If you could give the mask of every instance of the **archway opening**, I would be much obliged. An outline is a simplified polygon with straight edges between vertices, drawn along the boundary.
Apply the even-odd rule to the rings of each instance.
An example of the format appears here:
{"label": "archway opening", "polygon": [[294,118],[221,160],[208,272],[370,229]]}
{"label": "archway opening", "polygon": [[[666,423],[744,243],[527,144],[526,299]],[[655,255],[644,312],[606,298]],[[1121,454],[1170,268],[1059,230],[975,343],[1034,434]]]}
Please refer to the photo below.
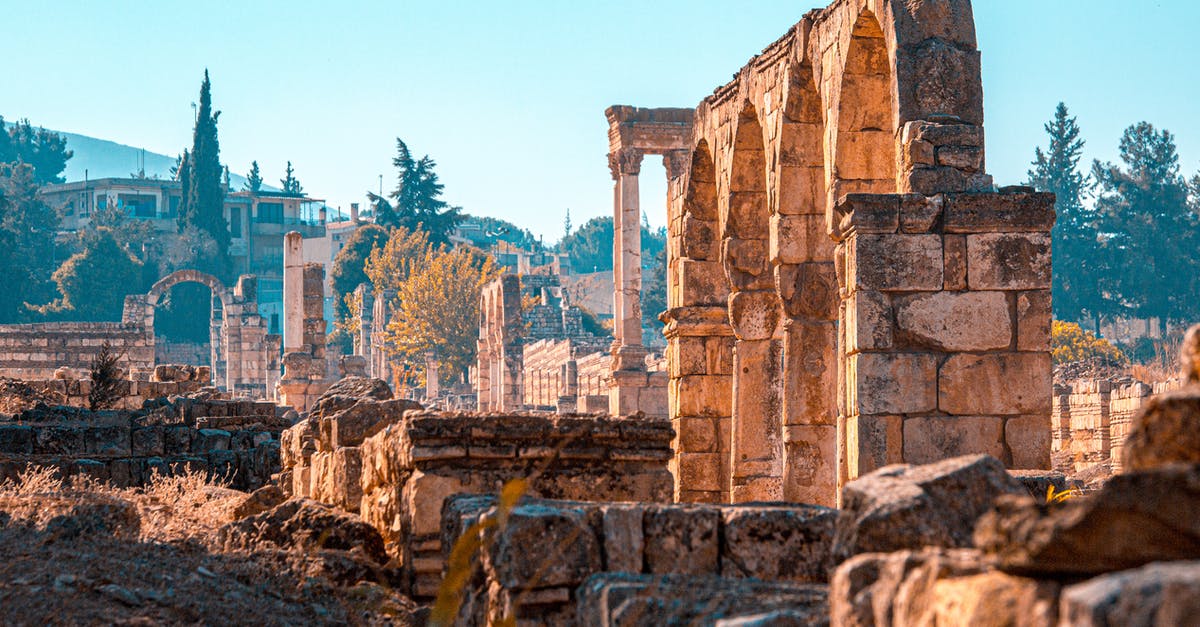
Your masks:
{"label": "archway opening", "polygon": [[220,341],[219,331],[224,315],[221,299],[205,284],[194,282],[181,282],[169,288],[156,303],[152,303],[156,310],[154,318],[155,364],[178,364],[214,366],[212,356]]}
{"label": "archway opening", "polygon": [[838,109],[836,144],[835,188],[832,201],[847,193],[892,193],[896,191],[896,162],[893,87],[886,42],[878,21],[870,11],[863,11],[854,26],[844,69]]}

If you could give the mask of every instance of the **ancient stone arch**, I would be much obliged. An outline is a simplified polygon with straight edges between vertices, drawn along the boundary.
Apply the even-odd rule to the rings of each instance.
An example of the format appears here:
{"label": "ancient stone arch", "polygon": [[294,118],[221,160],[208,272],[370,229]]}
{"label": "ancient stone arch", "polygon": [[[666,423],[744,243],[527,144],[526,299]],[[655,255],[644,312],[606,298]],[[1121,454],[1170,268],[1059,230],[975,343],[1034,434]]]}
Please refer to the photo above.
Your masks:
{"label": "ancient stone arch", "polygon": [[[833,504],[841,483],[888,462],[921,462],[961,453],[988,452],[1019,468],[1044,465],[1048,450],[1049,360],[1049,229],[1053,222],[1052,197],[1022,189],[995,190],[984,170],[982,91],[970,0],[837,0],[825,9],[811,12],[695,108],[677,187],[670,200],[668,348],[671,415],[676,427],[676,497],[681,500],[784,499]],[[1026,393],[1006,393],[1005,378],[1014,376]],[[617,205],[624,206],[624,187],[618,180]]]}
{"label": "ancient stone arch", "polygon": [[278,375],[279,340],[277,336],[268,337],[266,323],[263,317],[257,313],[257,278],[251,275],[241,275],[235,288],[228,288],[216,277],[196,270],[186,269],[171,273],[154,284],[145,296],[127,296],[123,318],[125,322],[141,325],[151,346],[155,340],[154,334],[155,310],[166,293],[177,284],[192,282],[207,286],[221,303],[220,316],[211,318],[211,346],[214,383],[229,390],[267,397]]}

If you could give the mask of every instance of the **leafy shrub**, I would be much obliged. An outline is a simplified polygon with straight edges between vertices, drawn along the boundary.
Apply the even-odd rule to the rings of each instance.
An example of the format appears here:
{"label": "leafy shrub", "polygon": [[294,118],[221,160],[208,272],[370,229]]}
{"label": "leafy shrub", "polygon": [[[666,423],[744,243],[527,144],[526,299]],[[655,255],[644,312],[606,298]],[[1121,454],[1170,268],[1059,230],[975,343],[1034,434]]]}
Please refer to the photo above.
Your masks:
{"label": "leafy shrub", "polygon": [[1083,330],[1077,323],[1054,320],[1052,324],[1051,337],[1052,360],[1056,365],[1079,362],[1099,362],[1109,365],[1122,365],[1128,361],[1124,354],[1104,338],[1098,338],[1093,332]]}

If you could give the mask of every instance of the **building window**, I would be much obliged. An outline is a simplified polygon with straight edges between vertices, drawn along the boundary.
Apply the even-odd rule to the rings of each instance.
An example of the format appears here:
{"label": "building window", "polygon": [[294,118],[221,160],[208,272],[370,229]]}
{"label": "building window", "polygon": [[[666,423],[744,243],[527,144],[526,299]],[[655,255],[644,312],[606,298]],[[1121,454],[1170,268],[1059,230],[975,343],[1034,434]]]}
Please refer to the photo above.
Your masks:
{"label": "building window", "polygon": [[94,205],[96,211],[101,211],[107,209],[107,195],[102,193],[95,195],[95,201]]}
{"label": "building window", "polygon": [[283,224],[284,208],[282,203],[260,203],[258,205],[258,209],[257,222],[264,223]]}
{"label": "building window", "polygon": [[118,194],[118,207],[124,208],[128,215],[139,218],[152,218],[156,217],[157,209],[157,198],[151,195],[131,194]]}
{"label": "building window", "polygon": [[231,233],[234,238],[242,238],[242,213],[240,207],[230,207],[230,229]]}

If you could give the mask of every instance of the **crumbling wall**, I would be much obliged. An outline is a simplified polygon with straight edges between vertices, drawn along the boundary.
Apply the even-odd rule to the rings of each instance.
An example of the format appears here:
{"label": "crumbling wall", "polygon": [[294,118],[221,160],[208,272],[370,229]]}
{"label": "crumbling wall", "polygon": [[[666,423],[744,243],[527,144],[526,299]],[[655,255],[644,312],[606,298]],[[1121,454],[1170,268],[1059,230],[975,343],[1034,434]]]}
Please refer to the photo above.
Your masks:
{"label": "crumbling wall", "polygon": [[64,367],[87,370],[105,342],[109,343],[114,353],[119,356],[119,365],[129,371],[147,371],[153,368],[155,360],[155,346],[153,338],[142,325],[134,323],[84,322],[58,322],[14,325],[0,325],[0,376],[29,380],[52,379],[57,369]]}
{"label": "crumbling wall", "polygon": [[290,478],[293,494],[315,498],[360,514],[383,534],[393,555],[400,559],[411,576],[416,596],[432,597],[442,577],[440,517],[444,500],[457,493],[495,494],[510,479],[527,480],[527,495],[576,500],[670,501],[672,479],[667,469],[672,432],[666,420],[511,414],[445,414],[404,411],[385,402],[358,412],[352,408],[317,421],[306,420],[283,434],[283,479]]}
{"label": "crumbling wall", "polygon": [[1054,387],[1051,427],[1053,469],[1070,474],[1101,467],[1113,473],[1122,472],[1123,450],[1131,429],[1134,416],[1142,409],[1152,396],[1180,389],[1184,385],[1180,379],[1172,379],[1151,385],[1129,380],[1088,379]]}
{"label": "crumbling wall", "polygon": [[[579,605],[583,582],[596,573],[687,575],[687,581],[697,583],[712,577],[725,577],[731,582],[748,578],[804,584],[824,584],[837,511],[813,505],[785,504],[760,504],[732,506],[561,501],[525,499],[509,512],[502,527],[479,534],[484,546],[477,572],[468,585],[457,623],[474,625],[497,624],[504,616],[530,625],[607,624],[595,615],[579,616],[576,610],[598,611]],[[496,496],[455,495],[442,509],[442,544],[445,554],[477,522],[498,517]]]}
{"label": "crumbling wall", "polygon": [[[280,411],[273,403],[238,400],[201,400],[178,398],[172,401],[152,401],[138,411],[110,411],[94,412],[68,407],[39,407],[10,416],[0,416],[0,481],[14,478],[30,464],[56,469],[61,476],[87,475],[120,487],[145,486],[154,473],[201,472],[210,478],[228,480],[235,489],[252,490],[264,485],[279,468],[279,435],[290,423],[281,418]],[[132,382],[152,388],[173,384]]]}

